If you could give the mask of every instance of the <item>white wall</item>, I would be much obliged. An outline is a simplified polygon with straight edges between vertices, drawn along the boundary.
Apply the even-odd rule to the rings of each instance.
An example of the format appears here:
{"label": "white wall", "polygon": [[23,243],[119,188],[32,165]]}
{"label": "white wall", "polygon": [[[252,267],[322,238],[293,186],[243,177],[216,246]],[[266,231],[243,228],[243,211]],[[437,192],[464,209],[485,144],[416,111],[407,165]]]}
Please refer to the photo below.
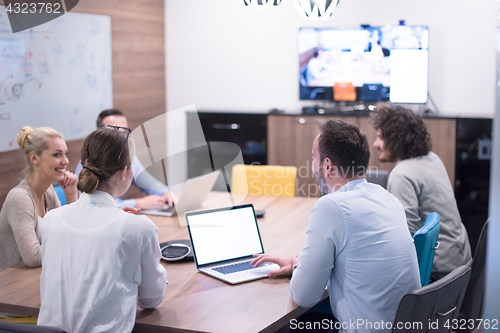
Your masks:
{"label": "white wall", "polygon": [[375,26],[388,24],[395,25],[401,19],[406,20],[406,25],[428,25],[430,30],[429,91],[441,114],[454,115],[494,115],[494,63],[495,0],[470,1],[466,0],[342,0],[334,18],[321,22],[310,22],[300,18],[291,0],[284,0],[279,8],[264,10],[243,7],[242,0],[165,0],[166,31],[167,111],[195,103],[198,110],[241,111],[266,112],[273,108],[279,108],[291,112],[300,112],[302,106],[312,103],[299,101],[298,90],[298,66],[297,35],[299,26],[331,26],[354,27],[364,24]]}

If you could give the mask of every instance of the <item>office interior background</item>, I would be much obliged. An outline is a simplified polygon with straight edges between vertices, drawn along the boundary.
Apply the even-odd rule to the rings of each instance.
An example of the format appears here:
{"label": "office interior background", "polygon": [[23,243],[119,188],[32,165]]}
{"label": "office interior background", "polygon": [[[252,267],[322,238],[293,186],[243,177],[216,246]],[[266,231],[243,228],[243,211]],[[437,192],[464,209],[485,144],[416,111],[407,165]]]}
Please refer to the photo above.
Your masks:
{"label": "office interior background", "polygon": [[[496,30],[500,23],[498,19],[499,2],[492,0],[475,1],[465,0],[342,0],[334,17],[325,21],[304,21],[296,11],[291,0],[284,0],[279,7],[262,10],[244,7],[241,0],[80,0],[74,11],[112,16],[113,70],[113,106],[125,111],[132,129],[145,121],[165,112],[193,104],[200,110],[231,112],[266,113],[275,108],[291,113],[300,113],[303,106],[318,104],[313,101],[299,101],[298,74],[299,61],[297,37],[299,27],[357,27],[362,24],[377,26],[398,24],[399,20],[405,20],[407,25],[424,25],[429,27],[429,93],[434,103],[428,102],[427,107],[441,115],[453,117],[492,117],[500,115],[494,70],[498,64],[495,41]],[[500,209],[498,203],[500,199],[500,135],[494,135],[490,196],[491,235],[488,252],[500,253]],[[488,265],[485,317],[500,318],[500,265],[490,254]],[[17,184],[19,168],[22,159],[16,151],[0,153],[0,200],[2,204],[8,190]],[[186,135],[185,128],[179,127],[168,131],[168,142],[170,149],[184,149],[178,145]],[[82,140],[67,142],[72,158],[69,169],[73,171],[77,162]],[[494,133],[500,133],[500,125],[494,121]],[[416,111],[421,109],[421,105],[407,105]]]}
{"label": "office interior background", "polygon": [[[499,1],[453,1],[349,0],[341,1],[334,18],[324,21],[304,21],[297,13],[291,1],[283,1],[279,7],[265,10],[246,8],[238,1],[231,0],[209,1],[184,0],[165,2],[166,71],[167,109],[171,110],[195,103],[197,109],[221,112],[267,112],[273,108],[282,109],[289,113],[300,113],[303,106],[318,104],[313,101],[300,101],[297,76],[299,66],[297,36],[300,27],[357,27],[363,24],[374,26],[397,25],[400,20],[405,20],[407,25],[424,25],[429,27],[429,94],[434,104],[429,100],[426,107],[444,116],[457,117],[493,117],[500,112],[496,107],[495,68],[498,62],[495,46],[495,37],[499,7]],[[500,236],[500,208],[492,203],[500,199],[500,179],[496,170],[500,170],[500,140],[498,134],[494,138],[493,157],[490,182],[490,194],[491,240],[489,244],[489,253],[498,253],[500,249],[498,243]],[[490,255],[487,275],[487,295],[500,295],[500,266]],[[486,299],[485,318],[500,318],[500,302],[498,297],[493,296]],[[169,143],[174,138],[185,137],[185,130],[181,127],[169,131]],[[415,111],[419,111],[420,105],[406,105]],[[497,134],[500,128],[497,121],[495,125]]]}

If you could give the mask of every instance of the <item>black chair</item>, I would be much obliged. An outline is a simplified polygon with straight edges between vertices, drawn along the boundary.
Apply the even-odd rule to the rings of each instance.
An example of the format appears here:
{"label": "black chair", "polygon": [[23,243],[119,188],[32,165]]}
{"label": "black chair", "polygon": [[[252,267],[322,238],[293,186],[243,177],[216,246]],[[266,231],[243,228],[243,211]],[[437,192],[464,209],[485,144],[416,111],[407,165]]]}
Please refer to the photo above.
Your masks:
{"label": "black chair", "polygon": [[387,170],[369,169],[367,171],[366,169],[365,177],[368,182],[380,185],[381,186],[385,189],[387,189],[387,185],[389,172]]}
{"label": "black chair", "polygon": [[[474,320],[482,318],[483,312],[483,304],[485,289],[485,275],[486,253],[488,226],[488,222],[487,220],[482,229],[473,259],[471,270],[471,276],[467,287],[462,306],[460,310],[459,318],[460,320],[464,319],[466,323],[470,319]],[[473,330],[468,328],[455,330],[458,332],[472,332]]]}
{"label": "black chair", "polygon": [[66,333],[65,331],[58,328],[46,326],[40,326],[29,324],[24,324],[2,321],[0,321],[0,332],[5,333]]}
{"label": "black chair", "polygon": [[395,320],[392,328],[392,332],[418,333],[427,332],[439,333],[444,332],[450,332],[453,325],[453,319],[456,319],[463,300],[468,281],[470,277],[471,269],[469,264],[457,268],[441,279],[426,286],[413,291],[405,295],[402,299],[398,308]]}

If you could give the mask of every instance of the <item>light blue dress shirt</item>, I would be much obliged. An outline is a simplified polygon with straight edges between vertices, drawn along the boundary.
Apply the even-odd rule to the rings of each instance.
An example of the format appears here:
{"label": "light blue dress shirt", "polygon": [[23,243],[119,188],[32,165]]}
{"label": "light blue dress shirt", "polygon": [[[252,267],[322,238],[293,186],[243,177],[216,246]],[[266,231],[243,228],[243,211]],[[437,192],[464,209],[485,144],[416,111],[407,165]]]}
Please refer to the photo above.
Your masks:
{"label": "light blue dress shirt", "polygon": [[[148,195],[157,195],[162,196],[165,192],[169,191],[169,188],[148,173],[137,157],[134,157],[134,161],[132,166],[134,177],[133,175],[132,184],[139,188],[140,190]],[[136,203],[135,199],[123,199],[123,196],[116,199],[117,205],[120,208],[127,206],[131,207],[136,208]],[[75,169],[75,173],[78,178],[79,174],[83,168],[80,161]],[[136,182],[136,177],[140,175],[143,171],[145,174],[141,176],[141,187]]]}
{"label": "light blue dress shirt", "polygon": [[420,287],[419,270],[415,247],[406,223],[406,216],[402,205],[394,196],[380,186],[369,183],[363,178],[348,183],[336,191],[319,199],[311,213],[307,227],[305,245],[300,255],[300,263],[294,272],[290,284],[290,288],[293,299],[301,307],[311,307],[320,300],[327,286],[332,312],[343,326],[340,332],[390,332],[400,300],[406,293]]}

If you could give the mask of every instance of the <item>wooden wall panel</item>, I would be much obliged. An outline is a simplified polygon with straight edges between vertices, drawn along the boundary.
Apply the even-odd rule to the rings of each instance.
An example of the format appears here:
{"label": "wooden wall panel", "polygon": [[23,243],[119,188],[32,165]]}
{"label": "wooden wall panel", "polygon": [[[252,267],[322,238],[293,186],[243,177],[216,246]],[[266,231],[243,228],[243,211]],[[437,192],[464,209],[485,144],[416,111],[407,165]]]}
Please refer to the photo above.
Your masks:
{"label": "wooden wall panel", "polygon": [[320,132],[319,128],[321,124],[331,119],[341,119],[350,123],[357,124],[357,117],[341,117],[309,116],[292,115],[288,116],[268,116],[268,164],[273,164],[287,166],[294,166],[298,168],[297,181],[297,195],[301,196],[316,197],[320,196],[320,190],[312,170],[312,146],[315,138]]}
{"label": "wooden wall panel", "polygon": [[454,189],[455,171],[456,137],[456,119],[442,119],[424,118],[424,122],[426,125],[432,140],[433,151],[440,157],[446,169],[452,186]]}
{"label": "wooden wall panel", "polygon": [[[373,146],[376,136],[376,131],[371,125],[369,117],[360,117],[344,116],[340,117],[284,115],[276,116],[270,115],[268,119],[268,164],[291,165],[299,167],[298,182],[298,195],[304,195],[300,189],[306,189],[307,195],[313,192],[317,183],[311,171],[311,151],[313,140],[318,133],[320,124],[330,119],[341,119],[347,122],[357,124],[367,136],[371,155],[369,165],[370,169],[375,167],[380,170],[386,170],[390,172],[394,167],[396,163],[383,163],[379,161],[377,151]],[[455,167],[456,119],[430,118],[424,118],[433,142],[433,150],[443,161],[453,187],[454,187]]]}
{"label": "wooden wall panel", "polygon": [[[123,111],[127,117],[131,128],[135,128],[145,121],[165,112],[165,54],[164,15],[164,0],[81,0],[72,12],[108,15],[112,16],[112,56],[113,78],[113,101],[114,107]],[[17,150],[0,154],[0,205],[2,205],[9,190],[19,182],[19,172],[24,166],[24,161],[21,151]],[[83,140],[67,142],[69,148],[70,160],[69,170],[73,171],[79,159],[81,147]],[[139,192],[133,192],[134,197]],[[27,118],[26,125],[30,124]]]}
{"label": "wooden wall panel", "polygon": [[0,154],[0,202],[3,206],[3,203],[7,194],[10,190],[12,188],[19,183],[21,175],[20,174],[25,165],[25,160],[21,150],[14,150],[16,151],[11,151]]}

